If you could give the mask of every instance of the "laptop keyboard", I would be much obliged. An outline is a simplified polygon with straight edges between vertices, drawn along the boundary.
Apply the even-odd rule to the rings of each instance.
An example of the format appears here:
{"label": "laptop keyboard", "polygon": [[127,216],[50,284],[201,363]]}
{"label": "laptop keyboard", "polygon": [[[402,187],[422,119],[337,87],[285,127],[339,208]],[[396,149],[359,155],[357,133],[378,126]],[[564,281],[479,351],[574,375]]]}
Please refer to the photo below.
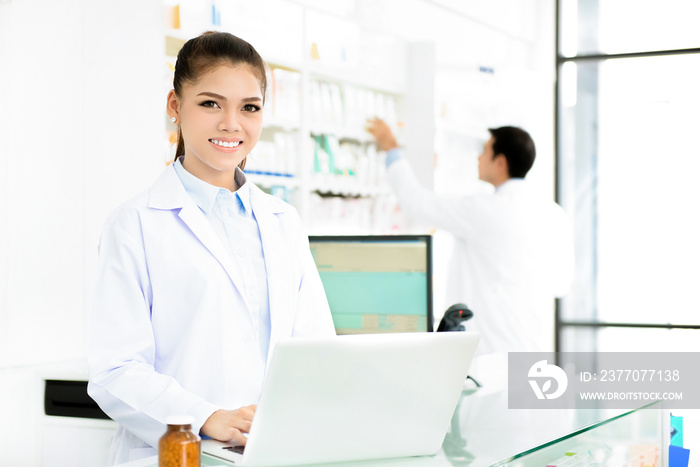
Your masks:
{"label": "laptop keyboard", "polygon": [[244,452],[245,446],[225,446],[227,447],[223,447],[222,449],[230,451],[242,455]]}

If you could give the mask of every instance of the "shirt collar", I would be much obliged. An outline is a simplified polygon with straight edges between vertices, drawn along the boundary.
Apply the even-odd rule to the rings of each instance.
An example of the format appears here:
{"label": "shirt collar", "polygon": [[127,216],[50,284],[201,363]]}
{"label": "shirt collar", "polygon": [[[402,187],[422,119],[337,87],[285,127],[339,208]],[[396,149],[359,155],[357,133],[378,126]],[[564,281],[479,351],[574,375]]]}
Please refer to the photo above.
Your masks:
{"label": "shirt collar", "polygon": [[241,202],[245,211],[249,214],[253,214],[252,213],[250,198],[250,184],[247,183],[247,178],[242,170],[238,167],[236,167],[234,176],[237,184],[240,188],[235,192]]}
{"label": "shirt collar", "polygon": [[[223,188],[212,185],[198,178],[187,171],[182,165],[180,157],[174,163],[174,168],[184,187],[188,193],[202,210],[207,213],[211,211],[219,193],[223,191],[227,193],[231,193],[230,191]],[[250,196],[249,185],[244,173],[240,168],[236,167],[234,176],[239,188],[235,193],[247,213],[251,213]]]}
{"label": "shirt collar", "polygon": [[503,191],[508,191],[512,188],[516,187],[521,186],[525,183],[525,178],[512,177],[507,180],[497,187],[495,189],[496,192]]}

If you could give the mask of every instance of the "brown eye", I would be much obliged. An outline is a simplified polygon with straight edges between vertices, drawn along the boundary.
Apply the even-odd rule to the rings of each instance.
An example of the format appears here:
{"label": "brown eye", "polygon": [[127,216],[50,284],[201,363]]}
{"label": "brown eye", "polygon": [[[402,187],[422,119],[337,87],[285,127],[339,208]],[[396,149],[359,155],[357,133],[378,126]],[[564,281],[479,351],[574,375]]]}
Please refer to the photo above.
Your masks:
{"label": "brown eye", "polygon": [[257,112],[261,110],[261,107],[256,105],[250,104],[246,104],[242,109],[243,111],[250,112]]}

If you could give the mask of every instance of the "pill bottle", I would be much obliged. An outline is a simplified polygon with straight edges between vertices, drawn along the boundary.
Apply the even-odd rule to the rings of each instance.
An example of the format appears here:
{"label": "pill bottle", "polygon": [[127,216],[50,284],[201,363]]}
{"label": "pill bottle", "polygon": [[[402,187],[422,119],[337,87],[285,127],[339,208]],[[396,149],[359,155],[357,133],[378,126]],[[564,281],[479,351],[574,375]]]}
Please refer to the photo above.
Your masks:
{"label": "pill bottle", "polygon": [[192,425],[193,421],[192,417],[184,416],[173,416],[166,419],[167,429],[164,435],[160,438],[158,447],[159,467],[200,467],[200,458],[201,440],[199,436],[192,432]]}

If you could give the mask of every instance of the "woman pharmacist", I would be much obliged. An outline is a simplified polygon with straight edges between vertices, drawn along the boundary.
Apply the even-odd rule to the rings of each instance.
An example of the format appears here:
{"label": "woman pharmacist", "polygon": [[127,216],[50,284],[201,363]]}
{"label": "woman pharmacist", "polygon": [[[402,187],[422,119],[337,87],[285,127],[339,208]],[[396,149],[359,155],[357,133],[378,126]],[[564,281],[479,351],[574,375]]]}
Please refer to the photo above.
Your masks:
{"label": "woman pharmacist", "polygon": [[118,463],[156,454],[153,448],[166,429],[165,418],[176,413],[194,417],[193,429],[215,439],[245,441],[243,434],[249,431],[262,385],[267,361],[277,340],[292,336],[333,335],[334,329],[326,298],[298,215],[292,207],[268,195],[247,180],[241,169],[260,137],[266,84],[264,61],[249,43],[227,33],[206,33],[187,42],[178,54],[172,90],[167,97],[167,113],[180,128],[176,158],[150,189],[115,210],[108,219],[101,236],[97,286],[91,327],[89,395],[120,425],[110,448],[110,462]]}

